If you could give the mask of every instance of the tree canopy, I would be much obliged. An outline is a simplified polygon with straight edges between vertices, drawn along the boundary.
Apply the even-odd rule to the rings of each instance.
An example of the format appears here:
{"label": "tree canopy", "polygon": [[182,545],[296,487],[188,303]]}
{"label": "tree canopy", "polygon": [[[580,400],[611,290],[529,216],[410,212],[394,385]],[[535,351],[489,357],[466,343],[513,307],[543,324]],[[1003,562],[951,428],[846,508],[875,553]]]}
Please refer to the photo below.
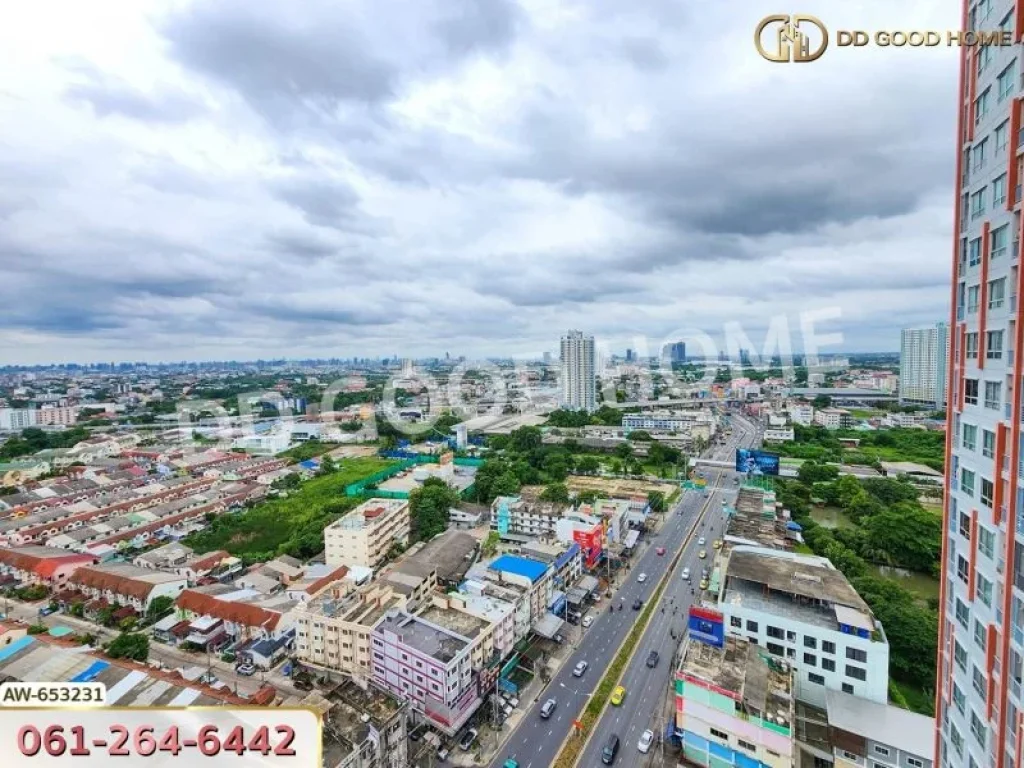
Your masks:
{"label": "tree canopy", "polygon": [[450,509],[457,506],[460,500],[459,492],[451,487],[442,479],[430,476],[421,486],[410,493],[410,511],[413,540],[428,540],[447,529]]}

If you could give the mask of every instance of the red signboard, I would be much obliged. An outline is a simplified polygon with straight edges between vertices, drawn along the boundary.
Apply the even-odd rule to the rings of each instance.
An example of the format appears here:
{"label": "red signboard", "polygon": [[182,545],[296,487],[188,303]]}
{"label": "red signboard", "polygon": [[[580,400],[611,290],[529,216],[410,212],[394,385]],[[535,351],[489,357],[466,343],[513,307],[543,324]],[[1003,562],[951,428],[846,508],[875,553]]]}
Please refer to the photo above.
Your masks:
{"label": "red signboard", "polygon": [[689,612],[689,616],[704,619],[715,622],[724,622],[724,615],[720,612],[699,606],[691,606]]}
{"label": "red signboard", "polygon": [[573,534],[573,540],[580,546],[584,558],[585,566],[589,568],[594,566],[600,557],[602,550],[603,533],[601,525],[595,525],[592,529],[588,530],[574,529]]}

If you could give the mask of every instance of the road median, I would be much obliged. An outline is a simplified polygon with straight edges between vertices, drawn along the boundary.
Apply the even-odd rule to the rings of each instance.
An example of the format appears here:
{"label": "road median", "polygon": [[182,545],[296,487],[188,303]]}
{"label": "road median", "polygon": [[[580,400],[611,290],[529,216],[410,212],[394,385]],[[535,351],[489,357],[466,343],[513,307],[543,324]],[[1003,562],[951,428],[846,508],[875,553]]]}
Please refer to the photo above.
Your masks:
{"label": "road median", "polygon": [[574,768],[584,753],[594,730],[608,704],[612,692],[623,676],[674,572],[696,529],[696,524],[707,512],[711,499],[707,499],[701,508],[692,526],[655,589],[653,595],[616,652],[614,659],[605,672],[594,693],[576,719],[581,727],[573,729],[563,743],[558,755],[552,764],[554,768]]}

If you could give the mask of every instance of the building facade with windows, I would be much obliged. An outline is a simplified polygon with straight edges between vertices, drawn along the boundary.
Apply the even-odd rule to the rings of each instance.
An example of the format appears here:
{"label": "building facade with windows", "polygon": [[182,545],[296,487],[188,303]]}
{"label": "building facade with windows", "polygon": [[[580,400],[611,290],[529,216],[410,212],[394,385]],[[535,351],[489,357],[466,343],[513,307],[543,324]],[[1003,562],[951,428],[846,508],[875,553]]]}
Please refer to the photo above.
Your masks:
{"label": "building facade with windows", "polygon": [[948,324],[941,322],[933,326],[909,328],[901,330],[901,342],[899,400],[902,405],[920,405],[941,409],[946,407],[946,369],[949,346]]}
{"label": "building facade with windows", "polygon": [[327,565],[362,566],[374,569],[385,560],[390,549],[394,543],[407,544],[410,532],[409,500],[371,498],[324,529]]}
{"label": "building facade with windows", "polygon": [[888,700],[889,645],[882,626],[842,573],[826,558],[747,545],[733,547],[721,568],[724,574],[717,597],[717,608],[724,616],[725,632],[732,636],[743,637],[793,666],[796,697],[817,706],[824,707],[827,690],[836,690],[882,703]]}
{"label": "building facade with windows", "polygon": [[596,371],[595,344],[593,336],[588,336],[577,330],[570,330],[561,339],[561,406],[567,409],[591,412],[596,409]]}
{"label": "building facade with windows", "polygon": [[960,768],[1016,768],[1024,758],[1024,546],[1024,469],[1021,440],[1024,321],[1018,306],[1022,277],[1020,267],[1021,207],[1024,173],[1021,74],[1024,3],[1007,0],[964,0],[962,28],[1010,33],[1014,46],[961,47],[958,98],[957,192],[955,199],[948,378],[946,485],[937,669],[935,754],[938,765]]}

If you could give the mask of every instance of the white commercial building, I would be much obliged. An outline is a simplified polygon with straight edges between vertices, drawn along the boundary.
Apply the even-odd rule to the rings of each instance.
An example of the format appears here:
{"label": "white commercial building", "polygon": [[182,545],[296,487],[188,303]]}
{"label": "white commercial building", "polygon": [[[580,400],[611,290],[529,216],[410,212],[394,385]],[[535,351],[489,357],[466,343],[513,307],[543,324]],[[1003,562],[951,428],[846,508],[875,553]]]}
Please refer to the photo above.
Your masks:
{"label": "white commercial building", "polygon": [[564,408],[590,412],[596,410],[596,387],[595,344],[593,336],[586,336],[581,331],[571,330],[561,338],[561,404]]}
{"label": "white commercial building", "polygon": [[5,430],[14,431],[37,426],[37,413],[36,409],[28,408],[0,408],[0,430]]}
{"label": "white commercial building", "polygon": [[901,347],[899,389],[900,404],[922,405],[941,409],[946,407],[946,377],[949,348],[948,324],[940,322],[933,326],[903,329],[901,335]]}
{"label": "white commercial building", "polygon": [[853,418],[851,413],[847,410],[835,408],[826,408],[815,411],[814,418],[814,422],[828,429],[835,429],[848,428],[853,426]]}
{"label": "white commercial building", "polygon": [[804,426],[809,426],[813,423],[815,410],[811,405],[793,405],[788,408],[791,422]]}
{"label": "white commercial building", "polygon": [[[733,635],[746,638],[792,664],[796,671],[797,698],[824,707],[827,689],[841,691],[882,703],[888,700],[889,645],[881,625],[842,573],[826,558],[745,545],[735,547],[726,555],[716,608],[725,616],[725,631]],[[712,589],[720,585],[713,579]]]}

